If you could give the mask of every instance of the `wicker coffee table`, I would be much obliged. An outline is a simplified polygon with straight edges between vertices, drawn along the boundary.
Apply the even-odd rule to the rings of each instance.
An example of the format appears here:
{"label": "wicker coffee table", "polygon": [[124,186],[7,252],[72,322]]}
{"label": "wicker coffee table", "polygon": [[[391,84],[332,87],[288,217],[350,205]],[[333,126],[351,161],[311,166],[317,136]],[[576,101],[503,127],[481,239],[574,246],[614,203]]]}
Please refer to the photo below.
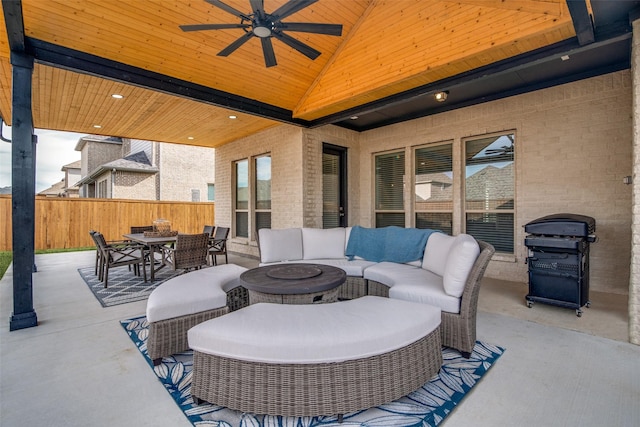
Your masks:
{"label": "wicker coffee table", "polygon": [[290,264],[277,264],[255,268],[240,274],[240,280],[249,293],[250,304],[265,302],[287,304],[307,304],[336,302],[339,286],[346,281],[346,273],[342,269],[331,266],[319,264],[292,263]]}

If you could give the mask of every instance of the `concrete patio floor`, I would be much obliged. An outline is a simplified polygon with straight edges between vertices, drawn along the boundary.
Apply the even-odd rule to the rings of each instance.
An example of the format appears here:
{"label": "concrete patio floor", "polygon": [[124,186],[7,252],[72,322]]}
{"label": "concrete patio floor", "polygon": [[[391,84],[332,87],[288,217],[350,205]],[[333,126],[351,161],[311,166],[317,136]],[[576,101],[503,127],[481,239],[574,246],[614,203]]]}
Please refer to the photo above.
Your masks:
{"label": "concrete patio floor", "polygon": [[[145,314],[145,300],[103,309],[78,274],[77,268],[93,265],[94,252],[37,255],[38,272],[33,275],[34,306],[39,322],[38,327],[9,332],[9,320],[13,308],[11,267],[0,282],[0,426],[5,427],[37,425],[56,426],[188,426],[192,425],[178,408],[122,328],[118,321]],[[444,422],[445,426],[487,426],[508,425],[531,426],[640,426],[640,347],[627,343],[627,297],[591,292],[592,306],[578,319],[573,310],[537,304],[529,310],[523,303],[527,285],[486,279],[481,290],[478,320],[478,339],[507,348],[505,354]],[[257,260],[230,255],[229,261],[249,267],[257,265]]]}

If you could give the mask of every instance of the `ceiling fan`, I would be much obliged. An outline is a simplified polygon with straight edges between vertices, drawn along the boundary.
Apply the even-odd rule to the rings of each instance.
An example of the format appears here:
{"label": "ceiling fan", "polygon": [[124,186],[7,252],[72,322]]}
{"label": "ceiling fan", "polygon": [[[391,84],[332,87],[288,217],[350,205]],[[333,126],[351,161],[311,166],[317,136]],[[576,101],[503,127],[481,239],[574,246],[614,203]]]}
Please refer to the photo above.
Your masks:
{"label": "ceiling fan", "polygon": [[253,37],[258,37],[261,42],[266,67],[271,67],[277,65],[271,38],[276,38],[314,61],[321,53],[310,46],[288,35],[283,31],[302,32],[338,36],[342,36],[342,24],[305,23],[291,22],[282,22],[282,20],[319,0],[290,0],[272,13],[265,12],[263,0],[249,0],[252,9],[252,13],[244,13],[218,0],[204,0],[207,2],[239,18],[241,23],[233,24],[206,24],[184,25],[179,26],[184,32],[207,30],[242,28],[246,33],[240,37],[217,54],[217,56],[228,56]]}

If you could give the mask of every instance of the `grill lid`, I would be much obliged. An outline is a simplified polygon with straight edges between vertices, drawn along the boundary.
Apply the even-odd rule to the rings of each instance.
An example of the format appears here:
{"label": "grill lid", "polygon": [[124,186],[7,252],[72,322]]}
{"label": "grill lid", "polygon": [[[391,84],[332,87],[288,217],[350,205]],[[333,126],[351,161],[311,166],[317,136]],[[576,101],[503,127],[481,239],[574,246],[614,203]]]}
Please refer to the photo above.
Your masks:
{"label": "grill lid", "polygon": [[595,219],[591,217],[577,214],[561,213],[542,217],[534,220],[525,225],[525,231],[532,234],[556,236],[573,236],[586,237],[595,232],[596,228]]}

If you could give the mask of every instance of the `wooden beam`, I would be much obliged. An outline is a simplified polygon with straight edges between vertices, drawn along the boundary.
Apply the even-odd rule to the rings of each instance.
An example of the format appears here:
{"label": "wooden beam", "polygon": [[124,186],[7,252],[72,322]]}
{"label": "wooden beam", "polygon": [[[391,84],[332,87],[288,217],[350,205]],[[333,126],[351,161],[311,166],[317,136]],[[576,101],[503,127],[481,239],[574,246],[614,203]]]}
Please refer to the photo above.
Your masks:
{"label": "wooden beam", "polygon": [[569,9],[578,41],[581,46],[587,44],[595,42],[595,37],[592,19],[585,0],[567,0],[567,5]]}
{"label": "wooden beam", "polygon": [[24,27],[22,9],[22,4],[21,0],[2,0],[2,6],[5,22],[9,45],[11,52],[25,52],[25,44]]}
{"label": "wooden beam", "polygon": [[13,310],[10,322],[10,331],[37,326],[37,317],[33,307],[32,276],[34,265],[35,203],[35,156],[36,152],[32,112],[32,87],[33,57],[19,52],[11,52],[12,72],[12,217],[13,265]]}

